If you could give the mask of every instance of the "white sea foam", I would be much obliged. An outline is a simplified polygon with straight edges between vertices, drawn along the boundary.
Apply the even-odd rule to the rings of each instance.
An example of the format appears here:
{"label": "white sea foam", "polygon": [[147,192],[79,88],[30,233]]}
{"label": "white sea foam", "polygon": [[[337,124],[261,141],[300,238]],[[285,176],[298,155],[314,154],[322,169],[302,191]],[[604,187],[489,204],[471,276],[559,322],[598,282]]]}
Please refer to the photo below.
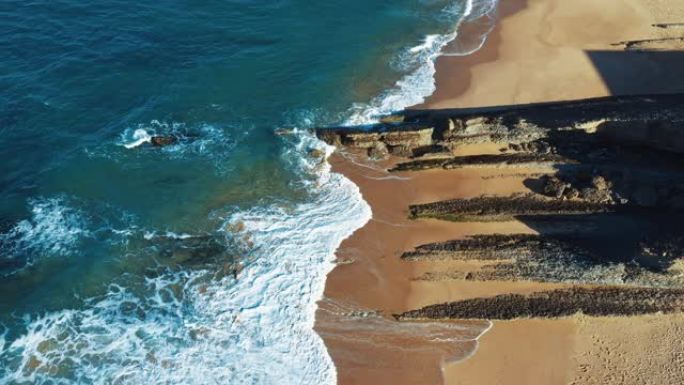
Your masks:
{"label": "white sea foam", "polygon": [[70,257],[81,253],[82,242],[86,240],[93,241],[99,240],[111,244],[124,244],[138,229],[133,223],[134,218],[127,213],[105,204],[90,205],[66,194],[49,197],[36,197],[28,200],[29,217],[19,221],[5,233],[0,233],[0,259],[8,268],[1,270],[0,275],[12,274],[52,257]]}
{"label": "white sea foam", "polygon": [[179,123],[171,123],[161,122],[158,120],[153,120],[148,124],[138,124],[138,126],[126,128],[121,134],[118,144],[128,149],[132,149],[140,146],[146,143],[150,143],[153,136],[157,135],[174,133],[183,127],[183,125]]}
{"label": "white sea foam", "polygon": [[39,198],[29,200],[30,218],[20,221],[6,233],[0,234],[0,251],[1,257],[7,260],[17,260],[15,265],[19,268],[32,264],[36,257],[59,256],[67,255],[74,250],[76,244],[83,237],[90,235],[82,213],[78,210],[69,206],[63,197],[53,197],[51,198]]}
{"label": "white sea foam", "polygon": [[138,128],[133,130],[129,138],[128,131],[124,133],[124,137],[121,144],[128,149],[131,149],[139,146],[145,143],[149,143],[151,140],[153,135],[151,135],[148,131],[143,128]]}
{"label": "white sea foam", "polygon": [[176,239],[180,240],[189,239],[194,237],[194,235],[186,233],[177,233],[168,231],[164,232],[150,231],[145,231],[143,234],[143,238],[146,240],[152,240],[156,238],[161,237],[171,239]]}
{"label": "white sea foam", "polygon": [[[334,267],[332,260],[335,251],[341,241],[367,222],[371,216],[370,207],[362,200],[358,187],[341,175],[330,173],[328,164],[324,164],[318,180],[318,192],[312,202],[300,205],[293,212],[275,208],[264,210],[254,210],[236,215],[230,220],[243,223],[257,246],[258,257],[250,268],[248,277],[241,277],[249,287],[236,288],[229,297],[231,302],[236,301],[245,309],[240,315],[239,321],[245,332],[263,342],[263,347],[241,350],[250,368],[260,367],[263,383],[298,383],[327,384],[334,383],[336,378],[334,367],[321,340],[313,330],[316,301],[321,298],[327,273]],[[301,142],[320,147],[321,143],[310,138]],[[329,153],[332,149],[326,146],[325,150]]]}

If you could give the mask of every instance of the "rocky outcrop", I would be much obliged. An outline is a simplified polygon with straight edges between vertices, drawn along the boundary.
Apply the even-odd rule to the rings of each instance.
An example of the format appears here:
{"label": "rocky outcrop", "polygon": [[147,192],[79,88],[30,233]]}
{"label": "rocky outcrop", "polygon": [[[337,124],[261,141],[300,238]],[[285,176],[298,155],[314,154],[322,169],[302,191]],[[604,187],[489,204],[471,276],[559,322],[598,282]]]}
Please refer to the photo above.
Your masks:
{"label": "rocky outcrop", "polygon": [[[582,200],[596,203],[609,204],[615,203],[615,199],[620,199],[619,195],[612,191],[612,182],[608,182],[603,176],[598,175],[591,177],[587,177],[583,174],[578,178],[573,178],[572,182],[560,178],[556,175],[547,175],[541,178],[542,186],[542,190],[545,195],[552,198],[571,200]],[[589,180],[582,182],[581,177],[585,177]],[[621,203],[627,203],[627,201],[622,200]]]}
{"label": "rocky outcrop", "polygon": [[580,169],[581,170],[559,172],[554,175],[543,176],[538,180],[542,187],[539,192],[549,197],[559,199],[581,200],[598,203],[625,205],[644,208],[655,208],[680,210],[684,208],[681,197],[684,196],[684,173],[653,170],[647,171],[636,169],[614,170],[606,169],[602,176],[599,169],[590,170]]}
{"label": "rocky outcrop", "polygon": [[576,287],[576,288],[540,292],[527,295],[509,294],[486,298],[478,298],[430,306],[396,315],[398,320],[432,319],[491,319],[506,320],[531,317],[556,318],[581,313],[592,316],[623,316],[649,314],[660,312],[670,313],[684,310],[684,289],[665,289],[610,287],[592,288]]}
{"label": "rocky outcrop", "polygon": [[684,153],[684,138],[679,131],[684,123],[684,94],[612,97],[521,106],[508,106],[474,110],[416,110],[404,111],[402,117],[374,125],[355,128],[325,128],[316,130],[317,135],[329,144],[368,149],[380,142],[384,143],[393,155],[411,157],[425,155],[418,149],[436,145],[449,150],[468,143],[499,143],[516,151],[551,153],[553,144],[548,139],[567,133],[579,133],[589,137],[591,141],[638,145],[671,152]]}
{"label": "rocky outcrop", "polygon": [[158,147],[163,147],[167,146],[172,145],[178,142],[178,138],[174,136],[168,135],[161,135],[159,136],[153,136],[150,138],[150,142],[153,146]]}
{"label": "rocky outcrop", "polygon": [[511,153],[513,154],[489,154],[441,158],[418,159],[408,162],[401,162],[394,167],[389,171],[415,171],[438,168],[445,169],[452,169],[472,167],[522,167],[520,166],[531,167],[552,166],[556,164],[574,163],[574,161],[555,154]]}
{"label": "rocky outcrop", "polygon": [[[637,40],[633,40],[620,42],[612,45],[623,47],[624,50],[629,51],[665,51],[678,50],[684,48],[684,37],[665,37],[663,38]],[[659,24],[659,28],[671,28],[673,25]]]}
{"label": "rocky outcrop", "polygon": [[[526,183],[532,191],[526,194],[521,194],[505,197],[481,197],[469,199],[457,199],[410,206],[409,211],[412,218],[428,217],[456,221],[501,221],[523,216],[551,216],[633,211],[639,209],[684,210],[684,173],[668,171],[649,170],[617,169],[605,168],[603,174],[600,168],[581,167],[562,170],[552,175],[545,175],[537,179],[528,179]],[[442,168],[450,168],[449,162],[454,160],[433,159],[397,165],[402,169],[408,166],[413,170],[436,163],[440,164]],[[488,162],[498,155],[479,155],[470,157],[459,157],[459,161],[474,164],[481,162]]]}
{"label": "rocky outcrop", "polygon": [[684,277],[677,271],[671,271],[676,262],[684,256],[684,238],[668,234],[646,237],[628,247],[616,247],[608,253],[603,250],[606,241],[614,242],[616,237],[609,239],[598,234],[577,234],[543,235],[515,234],[511,235],[480,235],[464,239],[418,246],[402,255],[404,260],[443,260],[480,261],[485,263],[477,269],[460,270],[455,269],[445,274],[428,273],[419,278],[423,280],[459,279],[485,281],[513,281],[522,280],[542,282],[555,282],[589,284],[617,284],[648,287],[684,287]]}
{"label": "rocky outcrop", "polygon": [[614,205],[605,204],[579,200],[569,200],[549,199],[540,197],[536,194],[522,194],[509,197],[481,197],[470,199],[456,199],[425,204],[411,205],[409,211],[411,218],[433,218],[454,221],[501,221],[510,220],[518,216],[557,215],[575,215],[608,212],[616,210]]}
{"label": "rocky outcrop", "polygon": [[[679,131],[684,121],[684,94],[612,97],[521,106],[510,106],[481,109],[475,113],[464,110],[416,111],[407,113],[406,120],[432,120],[435,127],[441,128],[435,137],[453,146],[465,142],[491,142],[508,144],[516,151],[548,153],[554,144],[544,137],[552,140],[559,134],[575,132],[590,136],[592,141],[625,144],[630,143],[662,150],[684,153],[684,138]],[[534,149],[522,147],[531,142],[536,142]]]}
{"label": "rocky outcrop", "polygon": [[463,239],[428,244],[417,246],[414,250],[405,252],[400,257],[405,260],[484,260],[488,261],[513,259],[524,255],[528,255],[542,245],[538,236],[529,234],[517,234],[509,235],[495,234],[493,235],[478,235]]}
{"label": "rocky outcrop", "polygon": [[367,128],[339,128],[321,129],[317,130],[318,137],[327,143],[332,145],[363,149],[376,153],[378,148],[386,148],[389,153],[397,156],[408,157],[413,156],[414,151],[420,151],[421,148],[433,145],[433,138],[434,128],[429,124],[416,123],[394,124],[381,123],[375,126]]}

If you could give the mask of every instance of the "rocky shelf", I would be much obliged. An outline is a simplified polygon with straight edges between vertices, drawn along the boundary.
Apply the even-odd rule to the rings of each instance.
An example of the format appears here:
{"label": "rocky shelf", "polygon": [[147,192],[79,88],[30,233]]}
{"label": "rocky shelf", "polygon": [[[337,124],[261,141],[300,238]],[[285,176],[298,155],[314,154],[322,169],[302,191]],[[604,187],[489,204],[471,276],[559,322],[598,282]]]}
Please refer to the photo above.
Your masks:
{"label": "rocky shelf", "polygon": [[481,197],[470,199],[456,199],[409,206],[409,217],[414,219],[423,218],[432,218],[453,221],[504,221],[513,219],[518,216],[557,215],[574,215],[609,212],[616,210],[617,206],[608,204],[578,200],[569,200],[549,199],[540,197],[536,194],[523,194],[507,197]]}
{"label": "rocky shelf", "polygon": [[389,171],[415,171],[438,168],[447,169],[452,169],[470,167],[501,167],[514,166],[519,167],[523,166],[528,167],[551,166],[558,164],[566,164],[573,163],[575,161],[556,154],[516,153],[510,154],[489,154],[466,156],[453,157],[447,158],[419,159],[408,162],[401,162],[394,167]]}
{"label": "rocky shelf", "polygon": [[672,233],[651,234],[637,238],[632,242],[625,242],[619,247],[608,248],[606,244],[614,244],[621,235],[617,232],[611,237],[603,233],[546,235],[519,234],[505,235],[478,235],[465,239],[422,245],[402,254],[402,259],[412,261],[437,260],[478,261],[486,263],[477,269],[460,270],[456,269],[440,273],[427,273],[418,279],[431,280],[457,279],[479,281],[529,281],[585,284],[626,285],[648,287],[684,287],[684,279],[676,263],[684,254],[684,238]]}
{"label": "rocky shelf", "polygon": [[475,109],[407,110],[390,120],[372,125],[356,127],[341,127],[322,128],[315,130],[318,137],[330,144],[368,150],[373,156],[385,156],[389,154],[406,157],[417,157],[438,150],[442,152],[468,143],[498,143],[505,147],[563,136],[568,133],[585,136],[589,141],[625,145],[633,145],[684,154],[684,138],[681,134],[681,128],[684,123],[684,94],[660,95],[608,97],[573,101],[514,106],[504,106]]}
{"label": "rocky shelf", "polygon": [[398,320],[433,319],[490,319],[505,320],[534,317],[545,318],[557,318],[581,313],[592,316],[629,316],[661,312],[668,313],[684,310],[684,289],[665,289],[610,287],[590,288],[576,287],[569,289],[562,289],[535,293],[527,295],[509,294],[485,298],[477,298],[448,303],[433,305],[395,315]]}
{"label": "rocky shelf", "polygon": [[417,246],[414,250],[405,252],[401,255],[401,259],[414,261],[423,260],[484,260],[489,261],[513,259],[524,255],[528,255],[535,250],[547,246],[537,235],[527,234],[514,234],[510,235],[495,234],[491,235],[477,235],[468,238],[428,244]]}

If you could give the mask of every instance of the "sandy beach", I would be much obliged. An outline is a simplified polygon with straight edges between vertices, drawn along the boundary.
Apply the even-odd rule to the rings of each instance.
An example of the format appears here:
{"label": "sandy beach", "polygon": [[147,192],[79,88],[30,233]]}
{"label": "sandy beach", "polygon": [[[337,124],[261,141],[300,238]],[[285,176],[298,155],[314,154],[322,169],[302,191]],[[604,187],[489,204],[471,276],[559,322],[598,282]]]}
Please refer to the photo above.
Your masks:
{"label": "sandy beach", "polygon": [[[433,304],[512,293],[523,294],[569,287],[564,283],[545,283],[533,281],[474,281],[444,278],[456,272],[479,271],[482,261],[402,261],[401,254],[420,245],[482,234],[535,234],[535,230],[520,221],[490,222],[452,222],[429,219],[409,220],[408,205],[485,195],[502,196],[526,192],[525,178],[549,173],[549,169],[531,167],[509,168],[473,168],[411,172],[386,172],[399,160],[369,161],[365,155],[341,149],[330,159],[334,171],[340,172],[357,184],[373,212],[373,220],[340,245],[337,254],[338,266],[328,275],[324,300],[319,303],[316,326],[336,364],[339,384],[588,384],[611,383],[634,384],[672,384],[684,381],[679,333],[684,324],[680,314],[624,317],[591,317],[580,315],[555,319],[523,319],[504,321],[395,322],[391,315]],[[652,25],[684,21],[684,7],[667,0],[578,0],[501,0],[497,23],[483,49],[466,57],[444,56],[437,59],[436,92],[416,109],[472,108],[578,99],[614,95],[684,92],[684,79],[670,75],[684,64],[684,55],[675,37],[684,35],[682,29],[656,27]],[[455,155],[496,154],[498,147],[475,145],[457,148]]]}
{"label": "sandy beach", "polygon": [[599,2],[588,0],[572,1],[504,0],[499,5],[499,20],[483,48],[474,54],[464,57],[442,56],[437,59],[436,92],[417,108],[459,108],[517,104],[576,99],[612,95],[662,93],[681,91],[684,86],[682,79],[671,76],[684,62],[683,52],[643,51],[625,51],[620,43],[628,41],[665,38],[682,35],[675,29],[653,28],[653,24],[677,21],[682,18],[682,8],[673,6],[671,1],[609,0]]}

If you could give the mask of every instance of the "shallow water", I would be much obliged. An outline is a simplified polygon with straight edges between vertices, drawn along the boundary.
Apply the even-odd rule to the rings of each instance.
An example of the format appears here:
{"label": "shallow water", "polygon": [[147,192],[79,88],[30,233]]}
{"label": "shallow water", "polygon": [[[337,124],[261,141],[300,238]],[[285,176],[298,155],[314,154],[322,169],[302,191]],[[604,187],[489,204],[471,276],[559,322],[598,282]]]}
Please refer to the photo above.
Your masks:
{"label": "shallow water", "polygon": [[[211,383],[318,383],[334,381],[334,369],[319,338],[312,332],[314,301],[320,296],[335,246],[371,216],[356,187],[340,176],[329,173],[324,162],[309,155],[312,149],[331,151],[304,131],[311,126],[369,121],[373,116],[416,103],[432,91],[433,58],[452,36],[455,24],[471,4],[464,1],[426,0],[321,2],[248,0],[185,2],[166,0],[147,4],[128,1],[9,1],[0,5],[0,157],[0,375],[0,383]],[[175,135],[178,143],[158,149],[147,143],[150,135]],[[299,129],[294,136],[277,137],[275,130],[285,127]]]}

